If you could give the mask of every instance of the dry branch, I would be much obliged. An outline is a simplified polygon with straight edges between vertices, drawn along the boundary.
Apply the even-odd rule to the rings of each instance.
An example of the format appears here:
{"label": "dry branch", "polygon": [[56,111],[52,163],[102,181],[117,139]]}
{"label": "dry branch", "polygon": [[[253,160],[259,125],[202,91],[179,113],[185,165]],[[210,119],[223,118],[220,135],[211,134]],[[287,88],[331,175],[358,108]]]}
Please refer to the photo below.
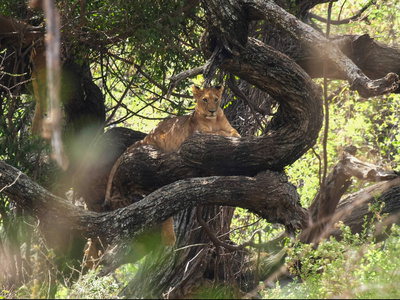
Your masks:
{"label": "dry branch", "polygon": [[[341,221],[350,228],[353,233],[362,233],[365,225],[365,221],[369,222],[374,218],[373,222],[376,223],[376,230],[373,234],[377,241],[386,239],[392,224],[396,224],[400,225],[400,178],[398,178],[378,183],[350,195],[341,200],[338,205],[334,215],[322,233],[322,237],[332,236],[339,240],[341,237],[341,231],[333,226],[336,222]],[[379,219],[377,219],[374,211],[371,211],[370,207],[378,203],[384,204],[380,213]],[[385,226],[387,231],[383,232]]]}
{"label": "dry branch", "polygon": [[[311,226],[302,232],[300,238],[303,242],[312,243],[310,242],[318,243],[321,238],[326,238],[331,232],[335,223],[340,220],[343,220],[343,212],[337,213],[337,206],[341,198],[351,185],[351,178],[353,177],[370,182],[388,181],[393,180],[392,184],[398,184],[398,173],[391,170],[386,170],[378,166],[360,161],[349,153],[343,152],[341,158],[327,178],[324,184],[318,192],[309,208],[309,210],[312,222]],[[363,216],[369,212],[364,209],[369,207],[364,203],[375,197],[376,193],[367,192],[367,196],[362,196],[358,204],[351,208],[351,212],[358,205],[362,205],[364,210],[362,214],[354,218],[359,226]],[[351,220],[346,220],[345,225]]]}

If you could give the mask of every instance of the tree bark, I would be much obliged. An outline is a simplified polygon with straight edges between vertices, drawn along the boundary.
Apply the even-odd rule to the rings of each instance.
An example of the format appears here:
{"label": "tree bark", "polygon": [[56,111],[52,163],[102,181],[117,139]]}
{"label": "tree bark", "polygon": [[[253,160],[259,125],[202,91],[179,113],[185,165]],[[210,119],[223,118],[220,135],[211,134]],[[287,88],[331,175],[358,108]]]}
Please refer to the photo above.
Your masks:
{"label": "tree bark", "polygon": [[[242,138],[239,143],[232,139],[227,139],[223,146],[218,147],[218,143],[210,143],[221,138],[194,136],[201,146],[188,150],[190,138],[181,147],[178,152],[168,156],[168,161],[173,165],[165,165],[161,163],[166,157],[152,156],[150,167],[154,170],[150,173],[140,171],[145,169],[142,163],[148,159],[142,154],[150,149],[134,150],[130,153],[125,153],[123,163],[115,175],[120,194],[124,198],[129,197],[129,191],[151,187],[151,178],[156,169],[161,176],[156,176],[156,186],[162,186],[170,180],[175,181],[181,176],[198,176],[240,174],[254,175],[263,169],[279,170],[297,159],[315,143],[322,121],[320,93],[306,74],[291,60],[256,40],[249,38],[246,42],[247,29],[246,22],[255,15],[243,15],[243,11],[231,3],[215,3],[211,1],[203,1],[209,19],[209,32],[202,37],[202,48],[209,60],[205,67],[204,76],[208,85],[215,70],[219,67],[258,87],[272,96],[280,104],[279,109],[270,123],[265,135],[260,138]],[[328,51],[328,57],[335,67],[343,71],[350,82],[364,96],[386,93],[395,89],[397,77],[393,75],[376,82],[371,81],[336,48],[330,50],[329,42],[309,28],[296,24],[302,31],[297,32],[289,31],[299,39],[306,37],[309,43],[319,43],[323,51]],[[146,268],[146,276],[142,272],[129,286],[123,293],[126,297],[130,291],[139,290],[145,276],[162,278],[158,291],[167,291],[169,286],[174,290],[182,286],[174,282],[176,268],[171,271],[157,272],[158,266],[151,257],[148,262],[151,267]],[[163,257],[164,265],[174,265],[176,259],[160,250],[156,257]],[[285,16],[285,21],[299,22],[284,12],[279,17]],[[148,297],[152,295],[148,291],[152,289],[148,286],[141,296]],[[253,153],[259,155],[259,162],[252,163]],[[132,169],[137,177],[133,181],[128,177]],[[174,170],[173,174],[163,172],[169,169]],[[186,257],[184,261],[192,261],[193,257]],[[212,149],[212,153],[207,154],[207,149]],[[258,7],[260,12],[266,7]],[[303,33],[300,37],[294,33]],[[219,7],[225,7],[222,12]],[[134,182],[134,187],[128,183]],[[299,86],[306,89],[299,90]],[[204,170],[201,166],[208,166]]]}
{"label": "tree bark", "polygon": [[[356,193],[350,195],[341,200],[338,205],[331,223],[341,220],[347,226],[349,226],[352,232],[362,234],[364,230],[365,223],[370,224],[375,224],[375,232],[372,233],[376,241],[380,241],[385,240],[390,232],[390,228],[392,224],[400,225],[400,203],[399,199],[400,191],[400,179],[396,178],[388,181],[378,183],[371,186]],[[324,233],[323,231],[323,236],[332,236],[339,240],[341,239],[341,231],[333,226],[329,226]],[[382,208],[375,211],[371,210],[371,206],[375,206],[378,204],[383,204]]]}
{"label": "tree bark", "polygon": [[[377,41],[367,34],[362,35],[349,35],[332,37],[330,41],[339,48],[344,55],[345,55],[359,67],[366,76],[372,80],[385,77],[389,73],[400,74],[400,51],[398,48],[390,47]],[[295,61],[313,78],[323,77],[323,73],[321,67],[320,67],[323,61],[323,57],[314,52],[307,55],[307,50],[303,50],[306,53],[298,54],[291,53],[296,56]],[[329,65],[327,77],[331,79],[346,79],[345,74]],[[392,92],[398,93],[400,89],[397,89]]]}
{"label": "tree bark", "polygon": [[[121,264],[139,259],[152,247],[157,249],[155,253],[163,267],[168,269],[168,265],[162,265],[171,259],[166,253],[174,256],[174,261],[181,266],[164,273],[157,270],[158,276],[174,273],[174,280],[168,281],[166,276],[154,291],[159,296],[170,286],[175,286],[173,295],[184,296],[188,287],[184,283],[192,282],[190,274],[210,269],[209,265],[203,265],[206,253],[213,250],[197,246],[185,248],[179,251],[188,251],[182,256],[171,249],[159,248],[157,240],[150,246],[142,241],[147,239],[146,233],[151,232],[151,227],[186,207],[204,204],[214,204],[240,206],[255,212],[271,222],[280,222],[294,229],[301,229],[308,225],[308,213],[293,201],[296,195],[295,188],[287,182],[284,175],[280,175],[280,180],[276,182],[276,175],[271,172],[264,172],[254,178],[241,176],[196,178],[178,181],[156,191],[143,200],[126,208],[107,213],[96,213],[79,209],[67,201],[52,195],[14,168],[0,162],[0,181],[1,191],[31,214],[36,216],[45,227],[53,229],[56,233],[64,235],[70,233],[82,237],[103,238],[108,241],[113,249],[104,259],[105,269],[101,272],[105,274]],[[365,214],[371,216],[372,212],[368,212],[368,203],[375,203],[377,194],[387,204],[382,212],[396,216],[400,209],[398,199],[400,191],[398,178],[387,182],[378,184],[356,194],[350,198],[343,200],[336,210],[332,221],[341,220],[355,232],[361,232]],[[366,164],[361,164],[352,158],[350,165],[338,168],[348,176],[355,175],[362,178],[387,179],[398,176],[392,172],[383,172]],[[191,224],[197,235],[204,235],[194,221],[194,210],[190,214],[186,212],[179,215],[177,224]],[[186,247],[198,239],[188,230],[184,235],[178,236]],[[192,273],[185,269],[186,263],[199,253],[203,260],[193,260]],[[132,281],[122,295],[128,295],[132,288],[137,287],[138,282]],[[339,231],[329,229],[328,234],[339,236]],[[341,164],[349,165],[349,161],[347,157]],[[143,290],[144,295],[150,296],[149,290]],[[215,197],[215,189],[222,191]],[[146,266],[145,270],[150,271],[152,266]],[[368,172],[358,172],[361,167]],[[338,189],[337,185],[332,185],[331,189]],[[209,212],[202,215],[206,219]],[[271,196],[265,199],[267,192]],[[179,268],[185,272],[176,272]],[[222,226],[229,228],[229,223]],[[178,285],[170,285],[173,281]],[[398,216],[394,221],[399,222]]]}
{"label": "tree bark", "polygon": [[311,27],[300,21],[295,17],[287,12],[272,1],[243,0],[242,2],[245,10],[248,12],[248,17],[253,20],[265,20],[269,23],[281,28],[294,38],[313,50],[318,53],[318,57],[321,57],[332,65],[334,69],[339,71],[350,82],[352,90],[357,90],[362,97],[370,97],[392,92],[398,89],[399,77],[394,73],[387,73],[384,77],[374,80],[370,80],[348,57],[343,54],[337,46],[331,43],[321,34]]}
{"label": "tree bark", "polygon": [[[102,270],[103,274],[114,269],[124,262],[132,250],[125,248],[133,240],[137,239],[154,224],[160,223],[185,208],[200,205],[226,205],[243,207],[273,222],[279,222],[285,225],[290,232],[305,227],[308,221],[308,212],[300,206],[298,196],[293,185],[289,184],[285,175],[269,171],[264,172],[254,177],[237,176],[196,178],[181,180],[169,185],[162,187],[142,200],[126,208],[107,213],[97,213],[76,207],[67,201],[53,195],[32,181],[28,177],[4,162],[0,162],[0,184],[3,193],[22,207],[29,213],[37,217],[47,227],[64,234],[71,233],[76,237],[95,238],[99,237],[111,245],[118,245],[117,249],[109,253],[105,260],[105,264],[112,264]],[[215,190],[219,190],[218,197],[215,197]],[[120,258],[117,254],[123,254]]]}

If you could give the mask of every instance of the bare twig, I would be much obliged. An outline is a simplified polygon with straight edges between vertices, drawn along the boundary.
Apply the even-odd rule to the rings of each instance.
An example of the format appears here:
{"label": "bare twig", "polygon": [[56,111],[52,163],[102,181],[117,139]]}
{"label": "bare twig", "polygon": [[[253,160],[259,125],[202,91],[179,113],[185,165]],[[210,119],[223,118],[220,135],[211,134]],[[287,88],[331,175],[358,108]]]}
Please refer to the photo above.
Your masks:
{"label": "bare twig", "polygon": [[312,13],[309,13],[307,17],[312,18],[325,23],[330,23],[333,25],[339,25],[351,23],[351,22],[359,20],[363,20],[367,17],[361,17],[361,16],[371,5],[375,5],[376,4],[376,0],[371,0],[353,16],[352,17],[341,20],[340,19],[340,14],[338,20],[331,20],[329,17],[328,19],[324,18]]}
{"label": "bare twig", "polygon": [[[327,146],[328,135],[329,127],[329,106],[327,90],[327,72],[328,64],[326,60],[325,59],[323,67],[324,87],[324,93],[325,119],[324,133],[323,144],[323,152],[324,164],[323,175],[322,179],[321,188],[323,187],[326,179],[328,167]],[[331,1],[329,2],[328,11],[328,19],[326,33],[325,37],[329,40],[330,29],[331,22],[330,24],[331,17],[332,7],[333,2]]]}
{"label": "bare twig", "polygon": [[[1,190],[0,188],[0,193],[4,191],[6,189],[12,186],[17,182],[19,178],[22,173],[20,170],[17,176],[13,182],[4,186]],[[0,176],[2,176],[1,173]]]}

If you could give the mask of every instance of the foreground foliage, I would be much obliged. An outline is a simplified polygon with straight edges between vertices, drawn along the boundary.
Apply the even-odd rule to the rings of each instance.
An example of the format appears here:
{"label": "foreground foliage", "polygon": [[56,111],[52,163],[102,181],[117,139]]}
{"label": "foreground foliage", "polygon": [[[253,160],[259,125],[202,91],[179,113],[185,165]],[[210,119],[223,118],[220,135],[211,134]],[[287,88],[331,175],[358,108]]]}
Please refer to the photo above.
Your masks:
{"label": "foreground foliage", "polygon": [[[342,226],[343,234],[343,241],[332,239],[323,242],[317,249],[313,249],[312,245],[298,244],[294,248],[288,247],[288,266],[291,273],[296,275],[293,282],[281,287],[278,281],[275,288],[262,291],[263,298],[288,298],[292,299],[303,298],[327,298],[372,299],[383,298],[396,299],[400,298],[400,292],[398,288],[398,283],[400,279],[400,258],[398,254],[400,250],[400,227],[394,226],[391,233],[385,242],[376,242],[372,236],[351,235],[348,228]],[[293,265],[293,260],[299,262]]]}
{"label": "foreground foliage", "polygon": [[[338,224],[343,232],[343,240],[339,241],[331,239],[322,242],[318,248],[314,249],[312,245],[298,243],[294,245],[289,243],[286,247],[287,256],[286,265],[293,277],[293,281],[288,283],[277,281],[275,287],[268,287],[260,292],[261,296],[266,299],[331,298],[353,298],[365,299],[390,298],[394,299],[399,298],[400,294],[398,287],[400,280],[400,227],[394,225],[385,242],[377,242],[373,235],[372,227],[366,227],[365,235],[352,234],[346,226]],[[99,278],[97,276],[98,271],[91,271],[84,275],[80,275],[78,280],[68,288],[59,283],[56,298],[62,299],[87,298],[116,298],[120,287],[134,275],[137,270],[137,265],[125,265],[117,270],[115,274]],[[35,280],[14,291],[1,291],[0,298],[31,298],[39,295],[35,293]],[[228,297],[230,291],[210,286],[210,290],[203,290],[200,295],[206,298]]]}

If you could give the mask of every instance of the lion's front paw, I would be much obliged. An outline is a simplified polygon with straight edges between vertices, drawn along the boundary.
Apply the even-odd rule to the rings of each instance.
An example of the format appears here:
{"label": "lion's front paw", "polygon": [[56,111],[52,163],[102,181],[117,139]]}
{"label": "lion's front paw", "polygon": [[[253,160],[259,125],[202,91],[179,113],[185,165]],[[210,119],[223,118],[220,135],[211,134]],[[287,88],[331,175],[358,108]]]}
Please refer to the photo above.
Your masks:
{"label": "lion's front paw", "polygon": [[237,137],[241,138],[241,135],[239,133],[235,132],[234,131],[231,135],[231,136],[236,137]]}

